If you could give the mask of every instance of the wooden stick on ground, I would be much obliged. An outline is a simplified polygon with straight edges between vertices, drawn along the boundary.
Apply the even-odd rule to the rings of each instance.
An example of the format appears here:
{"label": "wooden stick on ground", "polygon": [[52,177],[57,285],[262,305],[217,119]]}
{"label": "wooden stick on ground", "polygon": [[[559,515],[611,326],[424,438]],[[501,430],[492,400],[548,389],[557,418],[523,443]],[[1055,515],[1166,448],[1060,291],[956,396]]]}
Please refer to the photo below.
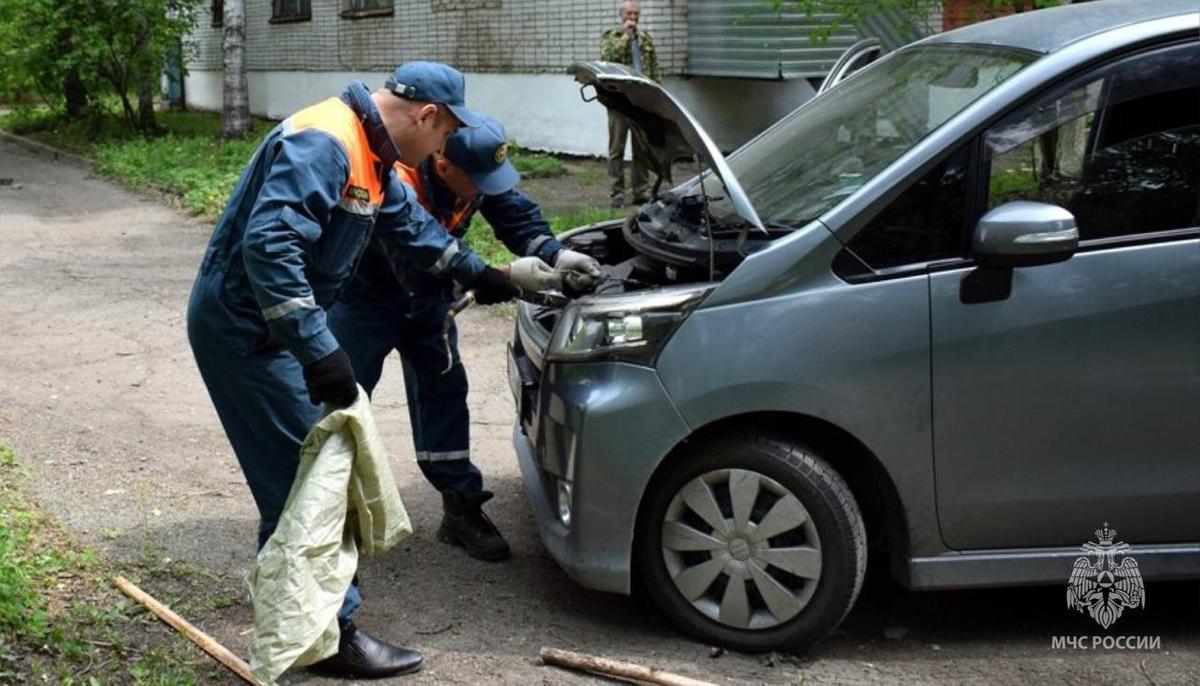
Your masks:
{"label": "wooden stick on ground", "polygon": [[163,621],[181,633],[248,683],[258,686],[259,682],[253,675],[248,664],[215,640],[191,624],[164,605],[121,576],[117,576],[114,581],[117,587],[128,596],[146,607]]}
{"label": "wooden stick on ground", "polygon": [[716,686],[710,682],[702,681],[678,675],[655,668],[650,668],[630,663],[616,661],[594,656],[550,648],[541,648],[540,655],[544,663],[623,679],[632,680],[663,686]]}

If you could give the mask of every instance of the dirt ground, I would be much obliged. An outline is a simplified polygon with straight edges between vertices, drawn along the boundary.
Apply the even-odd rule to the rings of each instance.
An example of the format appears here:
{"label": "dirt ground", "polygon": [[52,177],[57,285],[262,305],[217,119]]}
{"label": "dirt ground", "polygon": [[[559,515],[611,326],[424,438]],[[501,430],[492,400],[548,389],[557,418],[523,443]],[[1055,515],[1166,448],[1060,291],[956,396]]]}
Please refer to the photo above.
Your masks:
{"label": "dirt ground", "polygon": [[[0,142],[0,176],[14,179],[0,188],[0,434],[35,475],[35,497],[85,541],[119,558],[171,557],[211,573],[211,602],[191,601],[192,620],[244,655],[252,617],[242,582],[253,561],[256,512],[193,363],[185,337],[185,302],[211,226],[90,176],[86,170],[49,161]],[[1200,591],[1195,583],[1149,585],[1145,610],[1129,611],[1112,634],[1161,636],[1161,651],[1051,650],[1051,636],[1098,634],[1091,620],[1066,610],[1062,587],[965,592],[907,593],[873,570],[856,610],[837,633],[804,656],[713,654],[708,647],[681,636],[651,611],[630,599],[587,591],[572,583],[542,549],[510,443],[512,407],[505,380],[503,349],[512,323],[496,314],[476,309],[461,318],[462,348],[471,376],[473,452],[497,498],[488,511],[513,545],[514,559],[498,565],[478,562],[434,540],[441,504],[413,461],[401,377],[393,360],[377,393],[376,409],[417,534],[398,548],[366,564],[362,575],[367,602],[358,619],[367,630],[426,652],[425,670],[396,684],[584,684],[596,680],[538,665],[536,654],[542,645],[572,649],[647,664],[718,683],[1145,683],[1151,686],[1200,682]],[[285,679],[288,683],[320,683],[300,673]]]}

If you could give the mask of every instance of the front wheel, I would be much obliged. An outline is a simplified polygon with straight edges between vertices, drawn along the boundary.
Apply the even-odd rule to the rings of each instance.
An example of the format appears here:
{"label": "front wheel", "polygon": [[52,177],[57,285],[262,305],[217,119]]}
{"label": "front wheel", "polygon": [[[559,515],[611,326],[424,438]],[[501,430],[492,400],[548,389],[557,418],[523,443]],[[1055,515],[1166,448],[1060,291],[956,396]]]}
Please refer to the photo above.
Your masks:
{"label": "front wheel", "polygon": [[801,650],[830,632],[849,611],[862,585],[866,563],[866,536],[861,514],[846,484],[831,466],[814,453],[792,443],[763,433],[720,438],[681,455],[651,488],[640,523],[638,558],[646,589],[658,608],[680,628],[706,642],[749,652]]}

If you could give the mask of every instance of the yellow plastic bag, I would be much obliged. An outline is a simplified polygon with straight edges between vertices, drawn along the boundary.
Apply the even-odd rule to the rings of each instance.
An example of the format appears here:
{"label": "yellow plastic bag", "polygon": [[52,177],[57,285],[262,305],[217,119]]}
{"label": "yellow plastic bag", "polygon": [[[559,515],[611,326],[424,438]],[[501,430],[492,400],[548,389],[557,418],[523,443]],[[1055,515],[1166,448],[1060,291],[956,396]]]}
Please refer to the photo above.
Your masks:
{"label": "yellow plastic bag", "polygon": [[357,568],[359,549],[368,556],[383,552],[411,534],[412,528],[389,467],[387,454],[373,420],[367,395],[360,389],[358,399],[351,406],[326,414],[310,432],[301,449],[297,475],[276,530],[259,553],[250,581],[255,622],[250,651],[251,670],[263,684],[272,684],[287,668],[312,664],[336,653],[339,640],[337,615]]}

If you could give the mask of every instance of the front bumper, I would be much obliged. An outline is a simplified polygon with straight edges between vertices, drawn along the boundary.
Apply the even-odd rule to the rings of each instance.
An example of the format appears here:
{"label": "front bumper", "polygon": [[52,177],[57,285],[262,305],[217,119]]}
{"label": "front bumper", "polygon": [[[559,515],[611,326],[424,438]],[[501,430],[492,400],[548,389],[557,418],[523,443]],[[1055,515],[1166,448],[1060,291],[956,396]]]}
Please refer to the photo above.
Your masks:
{"label": "front bumper", "polygon": [[[603,591],[629,593],[631,588],[632,550],[639,505],[651,477],[664,456],[690,432],[673,405],[653,369],[615,362],[545,363],[540,370],[526,354],[519,334],[512,345],[510,378],[520,413],[512,436],[524,480],[546,549],[571,577],[584,586]],[[569,527],[559,518],[558,483],[563,479],[570,481],[572,492]]]}

